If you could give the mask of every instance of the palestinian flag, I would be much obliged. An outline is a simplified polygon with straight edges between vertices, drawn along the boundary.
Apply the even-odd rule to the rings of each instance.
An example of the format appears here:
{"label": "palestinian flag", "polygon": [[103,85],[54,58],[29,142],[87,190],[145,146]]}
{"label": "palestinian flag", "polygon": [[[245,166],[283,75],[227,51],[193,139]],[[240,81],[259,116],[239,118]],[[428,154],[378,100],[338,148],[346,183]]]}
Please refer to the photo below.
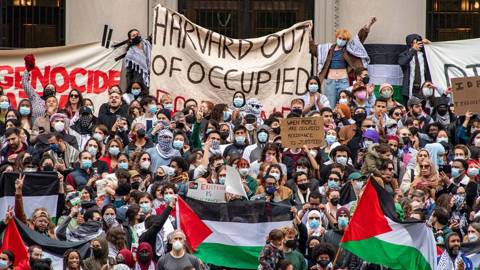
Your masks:
{"label": "palestinian flag", "polygon": [[7,226],[6,230],[4,232],[1,250],[9,249],[15,254],[17,264],[27,263],[28,257],[27,250],[29,246],[36,245],[42,247],[43,253],[43,258],[50,258],[52,261],[52,269],[63,269],[63,254],[69,249],[73,248],[78,249],[83,259],[84,258],[88,257],[90,249],[90,241],[78,242],[71,242],[54,240],[45,235],[39,233],[31,229],[15,217]]}
{"label": "palestinian flag", "polygon": [[479,265],[480,267],[480,239],[479,241],[468,243],[462,243],[461,247],[461,251],[472,261],[472,264],[477,270]]}
{"label": "palestinian flag", "polygon": [[[57,173],[41,172],[36,173],[26,173],[23,188],[23,205],[26,216],[30,218],[35,209],[39,207],[44,207],[52,218],[55,218],[57,210],[59,184]],[[0,179],[0,217],[4,217],[8,206],[15,206],[15,182],[19,175],[18,173],[2,173]]]}
{"label": "palestinian flag", "polygon": [[409,223],[401,222],[397,217],[395,210],[393,197],[374,180],[369,180],[362,196],[340,243],[343,248],[353,253],[368,262],[386,266],[392,269],[424,269],[432,270],[436,268],[436,247],[433,232],[422,222]]}
{"label": "palestinian flag", "polygon": [[259,262],[259,255],[266,242],[266,237],[271,230],[280,228],[284,226],[292,226],[292,218],[290,212],[290,205],[279,203],[268,203],[261,201],[236,201],[225,203],[213,203],[187,198],[186,202],[179,198],[177,213],[181,228],[187,236],[187,240],[195,251],[195,255],[206,263],[225,267],[247,269],[257,269]]}
{"label": "palestinian flag", "polygon": [[401,103],[403,99],[401,94],[403,75],[401,68],[397,61],[400,53],[407,49],[407,45],[395,44],[365,44],[364,46],[370,58],[370,62],[368,68],[370,80],[375,86],[374,92],[378,98],[379,96],[379,88],[381,84],[388,83],[392,85],[394,90],[394,94],[393,96],[395,100]]}

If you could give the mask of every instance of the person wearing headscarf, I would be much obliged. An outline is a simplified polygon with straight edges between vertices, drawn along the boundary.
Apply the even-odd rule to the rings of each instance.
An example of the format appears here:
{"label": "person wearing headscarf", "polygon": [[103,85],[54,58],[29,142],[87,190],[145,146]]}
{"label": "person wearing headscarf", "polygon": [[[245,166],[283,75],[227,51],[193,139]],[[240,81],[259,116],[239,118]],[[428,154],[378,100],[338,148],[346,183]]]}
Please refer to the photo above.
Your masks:
{"label": "person wearing headscarf", "polygon": [[92,112],[90,108],[84,106],[79,109],[79,118],[75,121],[71,127],[71,130],[75,131],[76,139],[80,148],[78,149],[84,149],[84,147],[87,142],[91,137],[96,123],[96,119]]}
{"label": "person wearing headscarf", "polygon": [[146,242],[143,242],[139,244],[136,254],[136,259],[135,270],[155,270],[156,266],[153,260],[153,253],[152,248],[150,244]]}
{"label": "person wearing headscarf", "polygon": [[135,266],[135,260],[132,253],[129,249],[125,248],[123,249],[121,249],[118,253],[116,259],[117,264],[122,264],[127,266],[129,270],[130,269],[133,269]]}
{"label": "person wearing headscarf", "polygon": [[148,149],[145,151],[151,156],[151,165],[150,169],[154,174],[156,172],[157,168],[163,165],[169,165],[172,158],[177,156],[181,156],[180,152],[177,149],[173,148],[172,142],[173,140],[173,134],[170,130],[166,129],[162,129],[158,134],[158,141],[156,146]]}
{"label": "person wearing headscarf", "polygon": [[441,255],[438,259],[437,270],[474,270],[473,265],[471,260],[460,250],[461,240],[460,236],[457,233],[453,232],[446,236],[445,244],[445,249]]}
{"label": "person wearing headscarf", "polygon": [[136,29],[132,29],[127,33],[128,41],[127,52],[124,59],[124,63],[126,67],[127,71],[126,77],[127,79],[127,85],[130,85],[134,82],[142,82],[145,86],[149,86],[150,65],[151,51],[152,47],[149,41],[141,37],[140,32]]}
{"label": "person wearing headscarf", "polygon": [[425,145],[425,148],[428,152],[432,161],[435,166],[435,167],[438,171],[440,165],[441,166],[444,165],[444,159],[445,149],[441,143],[433,143]]}

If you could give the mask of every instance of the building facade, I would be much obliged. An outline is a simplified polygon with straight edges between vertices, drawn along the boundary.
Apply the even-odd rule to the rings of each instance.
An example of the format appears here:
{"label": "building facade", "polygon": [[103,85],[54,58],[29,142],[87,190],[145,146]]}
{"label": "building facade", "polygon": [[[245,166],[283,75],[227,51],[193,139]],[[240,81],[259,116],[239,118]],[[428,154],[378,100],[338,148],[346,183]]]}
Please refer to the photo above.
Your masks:
{"label": "building facade", "polygon": [[355,32],[368,22],[370,16],[376,16],[378,21],[368,39],[368,43],[404,43],[405,36],[410,33],[417,33],[434,41],[464,39],[480,37],[480,29],[479,0],[405,0],[401,1],[387,0],[279,0],[275,1],[261,0],[0,0],[0,48],[40,47],[78,44],[101,40],[105,25],[112,30],[112,42],[126,40],[126,34],[129,29],[136,28],[144,35],[151,32],[153,7],[159,3],[184,14],[198,24],[231,37],[240,38],[257,37],[283,29],[299,21],[314,20],[314,39],[318,42],[330,42],[334,40],[334,32],[336,28],[343,27]]}

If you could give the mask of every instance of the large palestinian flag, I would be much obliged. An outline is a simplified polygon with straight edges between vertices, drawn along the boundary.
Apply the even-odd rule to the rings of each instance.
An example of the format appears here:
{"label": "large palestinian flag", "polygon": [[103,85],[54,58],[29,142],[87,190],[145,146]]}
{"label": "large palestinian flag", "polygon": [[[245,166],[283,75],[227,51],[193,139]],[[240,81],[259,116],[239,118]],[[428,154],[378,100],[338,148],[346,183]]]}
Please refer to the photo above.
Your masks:
{"label": "large palestinian flag", "polygon": [[405,223],[398,220],[394,205],[393,197],[374,180],[369,180],[362,196],[359,201],[353,216],[347,228],[341,241],[341,246],[345,249],[353,253],[368,262],[383,265],[393,269],[417,269],[434,270],[436,267],[436,247],[433,232],[423,222],[413,223]]}
{"label": "large palestinian flag", "polygon": [[[34,173],[26,173],[23,188],[23,205],[26,216],[30,218],[35,209],[40,207],[44,207],[52,218],[55,218],[57,210],[59,184],[57,173],[39,172]],[[18,173],[2,173],[0,177],[0,217],[4,217],[8,206],[15,206],[15,182],[19,175]]]}
{"label": "large palestinian flag", "polygon": [[246,269],[257,269],[259,255],[266,242],[266,237],[271,230],[280,228],[284,226],[292,226],[292,218],[290,212],[290,205],[279,203],[268,203],[261,201],[237,201],[226,203],[210,203],[188,198],[184,201],[179,198],[177,210],[177,216],[180,227],[187,235],[187,240],[197,256],[204,262],[218,266]]}
{"label": "large palestinian flag", "polygon": [[399,64],[398,66],[398,55],[402,52],[407,49],[407,45],[395,44],[365,44],[364,46],[370,58],[370,62],[368,67],[370,80],[375,86],[374,92],[378,98],[379,94],[378,89],[382,83],[388,83],[392,85],[394,90],[394,99],[401,103],[403,99],[401,93],[403,73]]}
{"label": "large palestinian flag", "polygon": [[31,229],[15,217],[7,226],[3,236],[1,250],[7,249],[12,251],[15,255],[16,264],[22,263],[28,259],[27,250],[29,246],[36,245],[42,247],[44,258],[50,258],[52,261],[52,269],[63,269],[63,254],[69,249],[73,248],[78,249],[83,259],[89,256],[90,245],[90,241],[78,242],[71,242],[54,240],[45,235],[39,233]]}

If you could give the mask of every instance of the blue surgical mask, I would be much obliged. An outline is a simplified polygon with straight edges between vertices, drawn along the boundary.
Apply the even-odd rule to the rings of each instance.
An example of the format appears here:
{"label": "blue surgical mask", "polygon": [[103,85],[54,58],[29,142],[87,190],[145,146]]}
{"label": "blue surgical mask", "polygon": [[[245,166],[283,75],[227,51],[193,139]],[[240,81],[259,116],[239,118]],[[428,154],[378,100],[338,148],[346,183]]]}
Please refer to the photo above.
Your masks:
{"label": "blue surgical mask", "polygon": [[0,109],[5,110],[7,110],[9,107],[9,102],[7,101],[4,101],[0,102]]}
{"label": "blue surgical mask", "polygon": [[467,171],[468,176],[474,177],[478,175],[479,173],[479,168],[469,168]]}
{"label": "blue surgical mask", "polygon": [[7,261],[6,261],[2,259],[1,261],[0,259],[0,269],[6,269],[8,265]]}
{"label": "blue surgical mask", "polygon": [[227,110],[228,111],[224,111],[223,114],[223,120],[225,121],[229,121],[231,116],[231,112]]}
{"label": "blue surgical mask", "polygon": [[318,84],[309,84],[308,87],[308,91],[311,93],[316,93],[319,89],[319,88]]}
{"label": "blue surgical mask", "polygon": [[337,137],[333,135],[326,135],[326,140],[327,144],[331,145],[332,144],[336,142],[337,141]]}
{"label": "blue surgical mask", "polygon": [[235,142],[240,145],[243,145],[245,142],[245,137],[243,136],[235,136]]}
{"label": "blue surgical mask", "polygon": [[165,202],[166,203],[170,203],[173,197],[171,194],[165,194],[163,197],[163,198]]}
{"label": "blue surgical mask", "polygon": [[218,181],[220,185],[221,184],[224,185],[226,180],[226,177],[224,176],[221,177],[220,176],[218,180],[220,181]]}
{"label": "blue surgical mask", "polygon": [[121,169],[128,170],[129,165],[128,162],[121,162],[119,163],[118,164],[118,168]]}
{"label": "blue surgical mask", "polygon": [[338,217],[338,224],[339,228],[346,228],[348,224],[349,220],[348,217]]}
{"label": "blue surgical mask", "polygon": [[184,142],[179,140],[174,140],[173,143],[173,148],[177,149],[178,150],[182,149],[183,148]]}
{"label": "blue surgical mask", "polygon": [[131,91],[132,95],[136,97],[140,95],[141,91],[141,89],[139,88],[132,88]]}
{"label": "blue surgical mask", "polygon": [[342,39],[338,39],[338,37],[336,41],[337,46],[342,47],[346,45],[346,41]]}
{"label": "blue surgical mask", "polygon": [[156,114],[157,110],[157,106],[156,104],[152,104],[148,106],[148,111],[153,114]]}
{"label": "blue surgical mask", "polygon": [[371,141],[367,140],[363,142],[363,144],[364,148],[368,148],[367,149],[374,143]]}
{"label": "blue surgical mask", "polygon": [[340,98],[338,102],[340,104],[348,104],[348,99],[346,98]]}
{"label": "blue surgical mask", "polygon": [[328,180],[328,188],[331,189],[335,189],[339,188],[339,183],[333,180]]}
{"label": "blue surgical mask", "polygon": [[279,181],[280,179],[280,174],[275,172],[271,173],[269,173],[270,176],[274,178],[275,178],[276,181]]}
{"label": "blue surgical mask", "polygon": [[151,208],[150,203],[142,203],[139,205],[143,212],[145,213],[149,213],[151,210]]}
{"label": "blue surgical mask", "polygon": [[318,229],[320,226],[320,221],[317,219],[311,219],[313,220],[309,220],[309,227],[312,229]]}
{"label": "blue surgical mask", "polygon": [[261,143],[266,143],[268,140],[268,133],[264,132],[259,132],[257,135],[258,141]]}
{"label": "blue surgical mask", "polygon": [[81,160],[81,165],[82,169],[88,170],[89,169],[92,167],[92,161],[90,160]]}
{"label": "blue surgical mask", "polygon": [[30,108],[25,106],[21,106],[19,109],[19,111],[20,115],[24,116],[28,116],[30,114],[31,110]]}
{"label": "blue surgical mask", "polygon": [[237,108],[239,108],[243,106],[244,102],[243,98],[237,97],[238,98],[234,98],[233,103],[233,105]]}
{"label": "blue surgical mask", "polygon": [[98,151],[96,147],[90,146],[92,147],[88,147],[87,150],[91,155],[95,157]]}
{"label": "blue surgical mask", "polygon": [[457,168],[451,168],[451,176],[454,178],[456,178],[460,176],[460,170]]}
{"label": "blue surgical mask", "polygon": [[164,109],[166,109],[170,111],[174,110],[173,109],[173,103],[165,103],[167,104],[163,104]]}
{"label": "blue surgical mask", "polygon": [[117,147],[110,147],[109,149],[109,153],[113,156],[117,156],[120,152],[120,149]]}

